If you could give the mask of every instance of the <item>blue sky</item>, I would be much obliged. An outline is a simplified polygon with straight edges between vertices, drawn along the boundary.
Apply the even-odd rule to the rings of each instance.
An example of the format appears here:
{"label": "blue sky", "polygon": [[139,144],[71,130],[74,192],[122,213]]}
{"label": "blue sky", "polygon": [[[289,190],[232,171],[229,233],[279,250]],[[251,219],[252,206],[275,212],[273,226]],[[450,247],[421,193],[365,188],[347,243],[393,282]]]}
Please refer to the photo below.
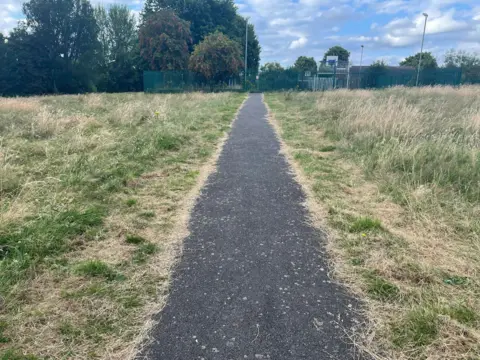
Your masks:
{"label": "blue sky", "polygon": [[[376,60],[382,59],[395,66],[402,59],[419,51],[424,19],[422,12],[429,13],[425,44],[425,51],[431,51],[442,64],[445,52],[449,49],[459,49],[480,53],[480,0],[463,0],[459,1],[447,0],[339,0],[335,1],[319,0],[235,0],[241,14],[250,17],[250,21],[254,24],[262,47],[261,62],[277,61],[285,65],[291,65],[299,55],[313,56],[319,61],[327,49],[334,45],[340,45],[351,51],[351,59],[354,64],[359,64],[361,45],[364,45],[364,64],[368,64]],[[5,32],[12,28],[21,17],[21,0],[0,0],[0,31]],[[100,1],[105,4],[116,2],[125,3],[135,12],[141,10],[144,2],[140,0]]]}

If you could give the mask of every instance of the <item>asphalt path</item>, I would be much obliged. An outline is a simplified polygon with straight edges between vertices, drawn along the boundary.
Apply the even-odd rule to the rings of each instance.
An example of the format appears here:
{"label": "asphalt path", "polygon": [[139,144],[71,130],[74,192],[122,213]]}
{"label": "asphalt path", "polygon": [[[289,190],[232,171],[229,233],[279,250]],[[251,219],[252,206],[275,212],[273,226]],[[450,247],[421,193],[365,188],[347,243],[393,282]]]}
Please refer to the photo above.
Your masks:
{"label": "asphalt path", "polygon": [[329,279],[323,234],[308,224],[308,212],[302,204],[306,198],[292,175],[285,158],[279,152],[280,146],[273,130],[266,119],[267,111],[260,94],[251,94],[241,110],[219,159],[217,171],[211,175],[192,213],[189,237],[185,239],[182,259],[174,271],[171,289],[166,308],[158,315],[159,322],[152,332],[153,341],[145,349],[142,356],[148,359],[183,360],[203,359],[207,360],[282,359],[334,359],[343,360],[356,359],[355,349],[348,335],[352,327],[356,325],[355,302],[342,287]]}

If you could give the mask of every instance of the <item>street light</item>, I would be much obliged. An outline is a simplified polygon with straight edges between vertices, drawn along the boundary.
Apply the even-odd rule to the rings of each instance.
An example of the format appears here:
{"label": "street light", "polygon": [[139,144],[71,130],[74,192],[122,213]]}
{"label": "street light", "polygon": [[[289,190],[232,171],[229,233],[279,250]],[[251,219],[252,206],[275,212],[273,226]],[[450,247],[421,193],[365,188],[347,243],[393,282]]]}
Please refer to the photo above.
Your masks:
{"label": "street light", "polygon": [[422,57],[424,42],[425,35],[427,22],[428,15],[427,13],[423,13],[423,15],[425,18],[424,29],[422,39],[421,49],[420,54],[418,65],[416,83],[416,85],[418,88],[420,70],[421,66]]}
{"label": "street light", "polygon": [[245,62],[244,60],[245,66],[244,83],[245,91],[247,87],[247,59],[248,41],[248,23],[249,17],[246,17],[246,29],[245,48]]}
{"label": "street light", "polygon": [[361,45],[361,55],[360,64],[359,77],[358,81],[359,79],[358,85],[360,89],[361,87],[362,81],[361,77],[362,69],[363,53],[364,49],[364,45]]}
{"label": "street light", "polygon": [[363,52],[364,50],[364,45],[361,45],[361,52],[360,67],[360,75],[362,70]]}

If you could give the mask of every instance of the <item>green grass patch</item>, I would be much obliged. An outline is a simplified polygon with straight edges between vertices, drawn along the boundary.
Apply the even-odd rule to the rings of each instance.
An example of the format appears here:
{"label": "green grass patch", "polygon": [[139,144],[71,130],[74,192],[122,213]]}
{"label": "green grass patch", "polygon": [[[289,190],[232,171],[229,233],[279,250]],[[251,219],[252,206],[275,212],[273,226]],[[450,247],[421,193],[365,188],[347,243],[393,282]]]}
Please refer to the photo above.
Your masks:
{"label": "green grass patch", "polygon": [[11,349],[7,350],[1,354],[1,360],[40,360],[40,358],[33,355],[24,355],[20,352],[15,350]]}
{"label": "green grass patch", "polygon": [[364,264],[364,260],[360,258],[352,258],[351,260],[351,264],[355,266],[360,266]]}
{"label": "green grass patch", "polygon": [[137,235],[127,235],[125,241],[130,244],[140,244],[146,242],[145,238],[142,237]]}
{"label": "green grass patch", "polygon": [[427,308],[422,308],[409,311],[407,315],[397,323],[392,326],[393,342],[397,347],[422,347],[430,344],[435,340],[438,335],[439,329],[439,321],[437,313]]}
{"label": "green grass patch", "polygon": [[182,144],[184,143],[184,139],[181,138],[181,137],[168,134],[162,134],[158,136],[157,136],[156,140],[155,145],[157,149],[162,150],[176,151],[180,149]]}
{"label": "green grass patch", "polygon": [[128,207],[132,207],[136,205],[137,204],[137,200],[135,199],[128,199],[127,201],[126,199],[126,204]]}
{"label": "green grass patch", "polygon": [[30,219],[20,226],[12,225],[0,233],[0,246],[3,259],[0,263],[0,271],[2,275],[0,279],[0,294],[6,294],[13,285],[27,276],[29,267],[41,264],[46,257],[58,256],[68,251],[71,247],[70,240],[78,236],[95,235],[95,231],[102,225],[105,214],[105,209],[96,207],[81,211],[72,210],[58,213],[48,216]]}
{"label": "green grass patch", "polygon": [[337,147],[334,145],[326,145],[328,146],[324,146],[319,149],[320,152],[331,152],[335,150],[336,150]]}
{"label": "green grass patch", "polygon": [[72,324],[72,323],[68,321],[63,321],[60,325],[58,329],[59,332],[62,337],[63,340],[69,342],[73,342],[78,341],[81,335],[82,335],[82,331],[77,327]]}
{"label": "green grass patch", "polygon": [[366,285],[366,290],[369,296],[378,300],[386,301],[390,301],[394,300],[399,297],[400,292],[399,288],[394,284],[376,274],[372,273],[369,273],[364,276]]}
{"label": "green grass patch", "polygon": [[381,230],[382,228],[381,222],[380,220],[368,217],[357,217],[352,223],[349,228],[350,232],[361,232],[366,231]]}
{"label": "green grass patch", "polygon": [[139,296],[135,295],[132,295],[125,297],[120,300],[123,307],[127,309],[140,307],[141,306],[143,305],[143,301],[142,300]]}
{"label": "green grass patch", "polygon": [[107,264],[99,260],[89,260],[81,263],[77,265],[75,269],[77,274],[86,276],[91,277],[102,277],[110,281],[115,280],[122,280],[125,278],[120,274],[118,273]]}
{"label": "green grass patch", "polygon": [[461,323],[466,325],[470,325],[474,326],[479,320],[479,316],[476,311],[469,307],[465,305],[461,304],[456,304],[442,309],[442,313],[447,315]]}
{"label": "green grass patch", "polygon": [[158,246],[154,244],[150,243],[144,243],[139,246],[135,251],[133,257],[134,262],[137,263],[143,263],[147,261],[148,257],[158,252],[159,250]]}
{"label": "green grass patch", "polygon": [[6,322],[2,321],[0,321],[0,344],[4,344],[10,342],[10,338],[8,338],[5,334],[6,331],[8,326]]}

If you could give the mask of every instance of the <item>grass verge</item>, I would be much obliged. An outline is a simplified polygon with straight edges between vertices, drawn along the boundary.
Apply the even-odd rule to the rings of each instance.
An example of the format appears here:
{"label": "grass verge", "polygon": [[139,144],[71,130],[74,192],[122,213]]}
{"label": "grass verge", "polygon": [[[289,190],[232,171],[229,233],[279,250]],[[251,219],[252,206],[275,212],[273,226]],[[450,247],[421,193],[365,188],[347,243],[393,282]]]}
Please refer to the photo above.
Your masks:
{"label": "grass verge", "polygon": [[265,99],[272,112],[272,120],[286,145],[286,150],[310,196],[309,204],[320,226],[326,227],[330,234],[328,245],[336,275],[364,299],[369,326],[360,342],[363,349],[377,359],[476,359],[480,357],[480,284],[478,280],[480,265],[480,88],[466,86],[458,89],[437,87],[416,89],[396,88],[379,91],[341,91],[318,93],[266,94]]}
{"label": "grass verge", "polygon": [[135,342],[142,336],[151,314],[162,306],[168,289],[169,270],[180,249],[181,240],[186,231],[186,212],[205,177],[201,170],[209,162],[244,98],[243,94],[192,94],[170,95],[128,94],[93,94],[89,95],[0,99],[0,274],[0,359],[28,358],[127,359],[134,353]]}

